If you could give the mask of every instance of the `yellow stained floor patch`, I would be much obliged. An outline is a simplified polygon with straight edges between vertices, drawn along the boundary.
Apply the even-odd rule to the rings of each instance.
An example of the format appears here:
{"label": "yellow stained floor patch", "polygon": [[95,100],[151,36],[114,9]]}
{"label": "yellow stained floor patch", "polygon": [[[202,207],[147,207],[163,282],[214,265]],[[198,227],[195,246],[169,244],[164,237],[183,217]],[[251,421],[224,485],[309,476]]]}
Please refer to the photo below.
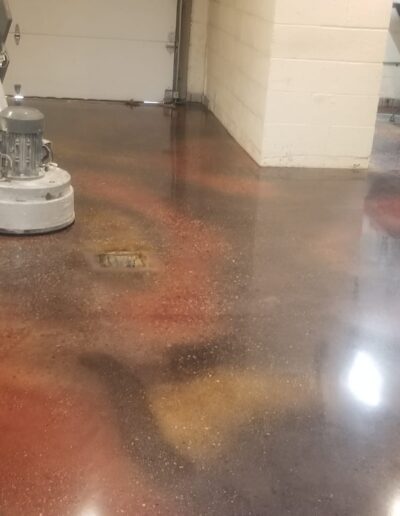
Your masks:
{"label": "yellow stained floor patch", "polygon": [[315,404],[316,392],[313,381],[293,376],[265,376],[259,373],[235,371],[231,373],[221,369],[188,382],[180,382],[160,385],[150,391],[150,398],[153,412],[166,439],[183,455],[194,461],[202,461],[218,456],[222,450],[232,445],[239,432],[257,417],[270,418],[272,423],[291,410],[302,409]]}

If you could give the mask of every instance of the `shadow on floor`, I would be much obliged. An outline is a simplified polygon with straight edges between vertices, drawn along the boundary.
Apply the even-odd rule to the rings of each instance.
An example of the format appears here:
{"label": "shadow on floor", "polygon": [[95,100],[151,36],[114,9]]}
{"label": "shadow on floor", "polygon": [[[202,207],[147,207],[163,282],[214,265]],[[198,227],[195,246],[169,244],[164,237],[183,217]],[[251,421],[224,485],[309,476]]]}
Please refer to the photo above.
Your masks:
{"label": "shadow on floor", "polygon": [[150,475],[154,479],[168,483],[173,476],[187,475],[192,468],[190,463],[178,454],[175,449],[168,444],[161,434],[154,416],[150,409],[150,404],[143,384],[135,372],[109,355],[100,353],[83,354],[79,360],[83,366],[97,375],[100,381],[105,384],[110,394],[111,401],[116,411],[124,448],[132,459],[139,463]]}
{"label": "shadow on floor", "polygon": [[166,355],[167,364],[165,368],[167,372],[167,379],[174,382],[182,382],[212,371],[221,366],[228,367],[230,370],[236,366],[244,366],[246,350],[244,346],[237,342],[237,338],[224,336],[211,342],[202,342],[170,349]]}

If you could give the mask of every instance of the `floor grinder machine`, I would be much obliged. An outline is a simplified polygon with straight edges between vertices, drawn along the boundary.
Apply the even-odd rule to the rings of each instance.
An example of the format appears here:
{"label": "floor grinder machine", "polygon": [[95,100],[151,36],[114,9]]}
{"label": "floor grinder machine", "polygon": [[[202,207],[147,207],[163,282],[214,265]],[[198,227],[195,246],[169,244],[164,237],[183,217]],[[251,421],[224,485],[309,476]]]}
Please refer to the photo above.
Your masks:
{"label": "floor grinder machine", "polygon": [[5,44],[12,20],[7,0],[0,0],[0,151],[0,233],[15,234],[39,234],[52,232],[70,226],[75,221],[74,204],[74,195],[70,175],[54,163],[51,143],[43,139],[44,129],[44,116],[39,110],[21,105],[8,106],[3,86],[3,82],[9,62],[5,48]]}

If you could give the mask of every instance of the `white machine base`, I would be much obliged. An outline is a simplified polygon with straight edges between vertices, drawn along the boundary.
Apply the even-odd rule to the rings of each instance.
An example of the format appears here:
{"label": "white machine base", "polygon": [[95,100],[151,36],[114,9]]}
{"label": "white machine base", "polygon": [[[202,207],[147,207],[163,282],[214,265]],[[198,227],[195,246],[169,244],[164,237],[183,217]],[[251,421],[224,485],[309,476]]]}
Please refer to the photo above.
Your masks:
{"label": "white machine base", "polygon": [[7,234],[41,234],[56,231],[67,227],[75,221],[74,202],[74,193],[71,183],[71,178],[68,173],[54,165],[50,165],[44,177],[32,180],[10,180],[4,179],[0,180],[0,233]]}

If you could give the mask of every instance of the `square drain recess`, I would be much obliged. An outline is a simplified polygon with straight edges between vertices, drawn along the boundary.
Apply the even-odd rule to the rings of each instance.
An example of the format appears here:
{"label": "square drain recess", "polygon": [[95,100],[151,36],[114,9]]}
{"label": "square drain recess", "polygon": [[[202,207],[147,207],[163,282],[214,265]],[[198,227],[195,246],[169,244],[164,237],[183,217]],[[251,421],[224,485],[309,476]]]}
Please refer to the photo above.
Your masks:
{"label": "square drain recess", "polygon": [[99,265],[103,268],[134,269],[141,269],[147,267],[147,261],[145,255],[141,252],[110,252],[97,255],[97,261]]}

